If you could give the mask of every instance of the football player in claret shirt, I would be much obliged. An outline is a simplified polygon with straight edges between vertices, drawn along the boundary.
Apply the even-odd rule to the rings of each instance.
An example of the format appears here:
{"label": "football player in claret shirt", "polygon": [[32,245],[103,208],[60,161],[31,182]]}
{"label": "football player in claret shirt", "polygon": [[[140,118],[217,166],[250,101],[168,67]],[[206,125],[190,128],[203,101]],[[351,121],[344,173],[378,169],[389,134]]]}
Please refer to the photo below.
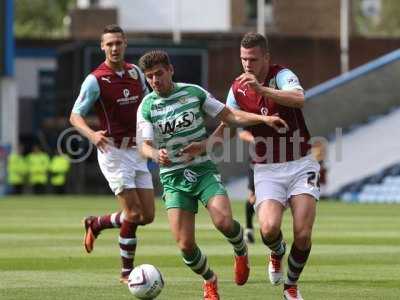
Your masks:
{"label": "football player in claret shirt", "polygon": [[[244,73],[234,80],[228,94],[226,105],[231,108],[263,115],[280,117],[288,123],[289,130],[275,131],[263,124],[247,127],[254,137],[254,151],[250,151],[254,166],[255,200],[255,210],[257,214],[263,243],[271,250],[267,271],[270,280],[273,285],[284,283],[283,293],[286,300],[298,300],[303,299],[296,284],[306,264],[311,248],[311,237],[316,211],[316,202],[319,198],[319,187],[318,182],[320,166],[310,152],[311,148],[310,136],[301,109],[304,104],[304,93],[297,76],[289,69],[271,62],[267,39],[258,33],[247,33],[241,41],[240,56]],[[284,277],[283,260],[286,251],[286,245],[281,230],[282,219],[286,207],[290,207],[293,219],[293,228],[294,240],[288,256],[288,267],[286,280]],[[224,123],[213,133],[212,138],[223,136]]]}
{"label": "football player in claret shirt", "polygon": [[138,139],[144,139],[140,144],[140,148],[144,155],[160,164],[160,177],[164,190],[164,200],[172,233],[182,253],[184,263],[196,273],[202,276],[205,281],[203,287],[205,300],[219,300],[216,276],[209,266],[205,255],[196,244],[195,237],[195,214],[197,213],[199,201],[205,206],[215,226],[226,238],[233,247],[235,255],[235,282],[239,285],[245,284],[249,275],[249,270],[246,244],[243,238],[243,230],[240,224],[233,219],[229,200],[225,188],[221,182],[221,178],[215,165],[210,159],[207,154],[203,153],[196,157],[188,157],[184,151],[186,146],[193,142],[200,142],[206,140],[206,132],[204,120],[205,115],[216,117],[226,122],[242,125],[248,125],[264,123],[275,128],[287,125],[277,116],[264,116],[240,112],[236,115],[222,103],[217,100],[209,93],[197,85],[172,82],[174,70],[169,60],[167,53],[158,50],[149,52],[140,58],[139,65],[143,71],[148,82],[154,91],[144,98],[139,108],[137,117],[138,127]]}
{"label": "football player in claret shirt", "polygon": [[[101,170],[121,205],[122,211],[98,217],[92,216],[86,217],[83,221],[85,229],[84,244],[86,250],[89,254],[93,249],[95,240],[102,230],[115,227],[120,228],[119,239],[119,244],[122,267],[120,281],[126,283],[133,266],[137,241],[136,236],[137,225],[144,225],[152,222],[154,218],[154,199],[152,179],[147,167],[147,163],[136,150],[136,115],[139,104],[148,91],[143,74],[138,67],[124,61],[124,55],[127,45],[127,41],[123,31],[118,25],[107,25],[101,37],[101,48],[105,54],[105,61],[86,77],[82,85],[80,93],[72,110],[70,122],[79,132],[85,136],[97,147],[98,161]],[[96,131],[89,127],[84,118],[93,105],[100,124],[100,130]]]}

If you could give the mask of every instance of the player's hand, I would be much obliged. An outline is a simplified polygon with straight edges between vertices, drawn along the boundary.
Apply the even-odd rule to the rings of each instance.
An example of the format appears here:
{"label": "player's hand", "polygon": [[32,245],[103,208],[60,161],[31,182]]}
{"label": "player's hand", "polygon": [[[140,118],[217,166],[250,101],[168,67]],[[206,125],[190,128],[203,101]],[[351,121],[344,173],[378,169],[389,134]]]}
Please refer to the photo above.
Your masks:
{"label": "player's hand", "polygon": [[193,142],[188,145],[182,149],[178,152],[178,156],[183,156],[186,163],[194,159],[195,157],[200,155],[206,151],[206,140],[203,141],[199,142]]}
{"label": "player's hand", "polygon": [[163,166],[167,166],[171,164],[172,163],[168,156],[168,151],[164,148],[158,150],[156,161],[157,163]]}
{"label": "player's hand", "polygon": [[278,116],[263,116],[264,122],[269,126],[273,128],[280,133],[282,133],[287,132],[285,131],[289,129],[289,127],[285,121]]}
{"label": "player's hand", "polygon": [[250,73],[244,73],[235,79],[238,80],[241,85],[247,85],[255,91],[256,93],[261,94],[262,94],[265,87],[259,82],[254,74]]}
{"label": "player's hand", "polygon": [[102,130],[94,132],[91,138],[91,142],[103,153],[107,152],[107,148],[112,144],[111,140],[107,137],[106,136],[107,131],[105,130]]}

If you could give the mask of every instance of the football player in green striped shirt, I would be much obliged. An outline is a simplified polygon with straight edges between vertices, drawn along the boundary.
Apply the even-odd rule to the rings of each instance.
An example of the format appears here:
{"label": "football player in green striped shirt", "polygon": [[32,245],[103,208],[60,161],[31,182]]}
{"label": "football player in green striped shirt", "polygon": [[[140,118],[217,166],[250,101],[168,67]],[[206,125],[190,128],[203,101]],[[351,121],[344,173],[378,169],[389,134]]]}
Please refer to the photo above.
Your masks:
{"label": "football player in green striped shirt", "polygon": [[230,203],[225,187],[221,182],[221,177],[215,165],[206,153],[195,157],[188,157],[181,154],[182,149],[191,143],[204,141],[207,137],[204,120],[205,114],[224,122],[241,126],[264,123],[275,128],[288,126],[280,117],[259,115],[231,110],[205,90],[197,85],[172,82],[174,71],[167,53],[158,50],[148,52],[140,58],[139,65],[153,91],[143,99],[137,113],[137,136],[142,154],[146,157],[152,159],[160,165],[160,177],[164,190],[163,196],[172,233],[181,251],[184,263],[204,279],[204,300],[214,300],[219,299],[216,274],[211,270],[208,264],[206,255],[200,250],[195,240],[195,215],[198,210],[199,200],[206,208],[215,226],[233,246],[235,262],[234,267],[236,284],[241,285],[245,284],[249,275],[249,267],[246,244],[243,237],[243,229],[239,223],[233,219]]}

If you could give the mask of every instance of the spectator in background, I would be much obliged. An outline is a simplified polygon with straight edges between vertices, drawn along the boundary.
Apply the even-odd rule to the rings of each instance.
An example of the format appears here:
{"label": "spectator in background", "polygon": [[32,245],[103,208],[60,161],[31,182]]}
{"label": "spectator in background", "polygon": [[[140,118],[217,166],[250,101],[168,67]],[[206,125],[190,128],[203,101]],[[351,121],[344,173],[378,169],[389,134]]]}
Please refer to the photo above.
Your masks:
{"label": "spectator in background", "polygon": [[67,174],[70,169],[70,161],[68,156],[64,154],[57,154],[52,157],[50,165],[50,183],[53,187],[53,191],[58,194],[65,194],[65,187],[67,178]]}
{"label": "spectator in background", "polygon": [[38,145],[34,145],[32,152],[28,154],[26,159],[28,166],[28,172],[29,184],[32,186],[34,194],[42,194],[46,192],[46,187],[48,179],[48,173],[50,165],[50,158],[48,154],[42,151]]}
{"label": "spectator in background", "polygon": [[7,176],[8,184],[12,188],[11,194],[22,194],[24,186],[26,182],[26,176],[28,172],[28,166],[26,161],[22,153],[22,148],[20,145],[16,150],[9,155],[7,163],[7,170],[8,178]]}

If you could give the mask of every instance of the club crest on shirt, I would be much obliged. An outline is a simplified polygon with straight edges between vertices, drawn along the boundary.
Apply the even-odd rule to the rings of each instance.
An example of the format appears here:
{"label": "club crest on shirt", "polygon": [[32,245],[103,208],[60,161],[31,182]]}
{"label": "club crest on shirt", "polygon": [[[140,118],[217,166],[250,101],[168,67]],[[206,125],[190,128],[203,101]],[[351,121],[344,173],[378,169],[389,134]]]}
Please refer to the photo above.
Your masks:
{"label": "club crest on shirt", "polygon": [[130,93],[129,89],[124,89],[123,92],[124,97],[127,98],[129,97]]}
{"label": "club crest on shirt", "polygon": [[129,70],[128,69],[128,73],[131,78],[135,80],[137,80],[139,75],[138,74],[137,70],[135,68],[133,68]]}
{"label": "club crest on shirt", "polygon": [[160,103],[156,104],[153,105],[153,106],[156,111],[160,111],[164,110],[164,108],[162,104]]}
{"label": "club crest on shirt", "polygon": [[269,87],[272,88],[276,89],[277,88],[276,84],[276,80],[275,77],[273,78],[269,81]]}
{"label": "club crest on shirt", "polygon": [[182,98],[179,98],[178,102],[179,100],[179,103],[184,104],[188,102],[188,98],[184,97],[180,97]]}

